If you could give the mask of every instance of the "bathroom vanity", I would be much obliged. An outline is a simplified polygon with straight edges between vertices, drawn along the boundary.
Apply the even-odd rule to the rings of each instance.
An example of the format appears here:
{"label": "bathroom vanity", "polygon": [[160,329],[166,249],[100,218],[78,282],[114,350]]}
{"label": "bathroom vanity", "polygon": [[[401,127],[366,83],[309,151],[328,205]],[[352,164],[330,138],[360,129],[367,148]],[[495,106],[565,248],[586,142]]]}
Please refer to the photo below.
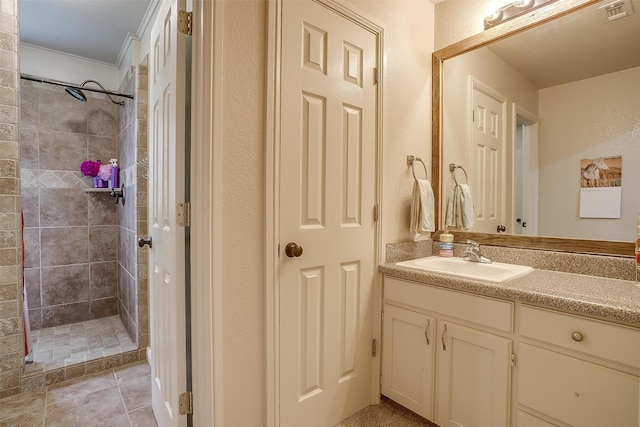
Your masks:
{"label": "bathroom vanity", "polygon": [[638,427],[640,398],[640,289],[635,282],[536,269],[527,275],[499,283],[468,279],[405,268],[390,262],[380,267],[384,277],[382,364],[382,394],[441,426],[603,426]]}

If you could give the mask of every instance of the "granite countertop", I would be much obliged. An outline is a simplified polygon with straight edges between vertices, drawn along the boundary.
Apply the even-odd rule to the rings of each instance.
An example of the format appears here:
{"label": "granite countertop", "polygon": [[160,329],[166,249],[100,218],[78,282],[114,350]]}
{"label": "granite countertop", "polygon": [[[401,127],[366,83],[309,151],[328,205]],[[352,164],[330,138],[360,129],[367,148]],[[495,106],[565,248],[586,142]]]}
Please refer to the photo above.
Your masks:
{"label": "granite countertop", "polygon": [[380,271],[388,276],[482,295],[523,302],[560,310],[640,327],[640,285],[633,281],[605,278],[579,274],[535,269],[529,274],[499,284],[484,281],[472,280],[400,267],[393,263],[386,263],[379,266]]}

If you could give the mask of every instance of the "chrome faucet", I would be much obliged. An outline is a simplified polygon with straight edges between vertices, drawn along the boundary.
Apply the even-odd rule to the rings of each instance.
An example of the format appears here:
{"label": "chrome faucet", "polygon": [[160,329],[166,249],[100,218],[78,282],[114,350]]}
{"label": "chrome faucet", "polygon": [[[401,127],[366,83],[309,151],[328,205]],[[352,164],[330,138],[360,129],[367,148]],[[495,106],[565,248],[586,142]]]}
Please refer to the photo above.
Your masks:
{"label": "chrome faucet", "polygon": [[463,253],[463,259],[466,261],[484,263],[488,263],[486,264],[492,263],[491,259],[484,257],[481,253],[480,244],[472,240],[466,240],[469,246]]}

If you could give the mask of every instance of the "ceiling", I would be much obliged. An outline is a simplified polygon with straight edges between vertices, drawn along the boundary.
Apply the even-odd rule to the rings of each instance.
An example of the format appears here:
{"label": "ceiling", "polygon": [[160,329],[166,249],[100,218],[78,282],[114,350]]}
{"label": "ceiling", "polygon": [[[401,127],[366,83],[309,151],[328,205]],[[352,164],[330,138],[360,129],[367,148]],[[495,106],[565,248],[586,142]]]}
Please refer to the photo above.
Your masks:
{"label": "ceiling", "polygon": [[115,65],[128,33],[139,34],[139,29],[147,11],[157,1],[145,0],[19,0],[20,41],[26,43],[110,64]]}
{"label": "ceiling", "polygon": [[539,89],[554,86],[640,66],[640,0],[624,0],[627,16],[607,22],[605,12],[598,8],[613,2],[613,0],[604,0],[593,5],[560,18],[551,25],[543,25],[505,39],[490,45],[492,51],[524,76]]}

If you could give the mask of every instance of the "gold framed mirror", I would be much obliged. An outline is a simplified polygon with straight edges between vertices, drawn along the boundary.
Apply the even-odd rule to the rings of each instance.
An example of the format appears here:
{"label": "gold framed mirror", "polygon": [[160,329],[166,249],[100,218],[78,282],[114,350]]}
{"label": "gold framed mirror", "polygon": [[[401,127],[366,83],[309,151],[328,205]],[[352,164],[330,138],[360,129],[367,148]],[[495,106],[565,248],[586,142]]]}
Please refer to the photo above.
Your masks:
{"label": "gold framed mirror", "polygon": [[[560,0],[536,11],[504,23],[481,33],[434,52],[432,58],[432,176],[435,199],[435,219],[441,230],[444,222],[441,217],[444,189],[443,173],[448,173],[448,166],[443,164],[443,71],[445,61],[495,42],[521,33],[598,3],[605,4],[599,0]],[[472,239],[485,244],[501,246],[598,254],[630,257],[634,255],[634,243],[625,241],[613,241],[584,238],[576,238],[524,235],[484,233],[453,230],[457,241]],[[629,235],[633,236],[633,230],[629,230]],[[433,235],[436,239],[440,231]]]}

